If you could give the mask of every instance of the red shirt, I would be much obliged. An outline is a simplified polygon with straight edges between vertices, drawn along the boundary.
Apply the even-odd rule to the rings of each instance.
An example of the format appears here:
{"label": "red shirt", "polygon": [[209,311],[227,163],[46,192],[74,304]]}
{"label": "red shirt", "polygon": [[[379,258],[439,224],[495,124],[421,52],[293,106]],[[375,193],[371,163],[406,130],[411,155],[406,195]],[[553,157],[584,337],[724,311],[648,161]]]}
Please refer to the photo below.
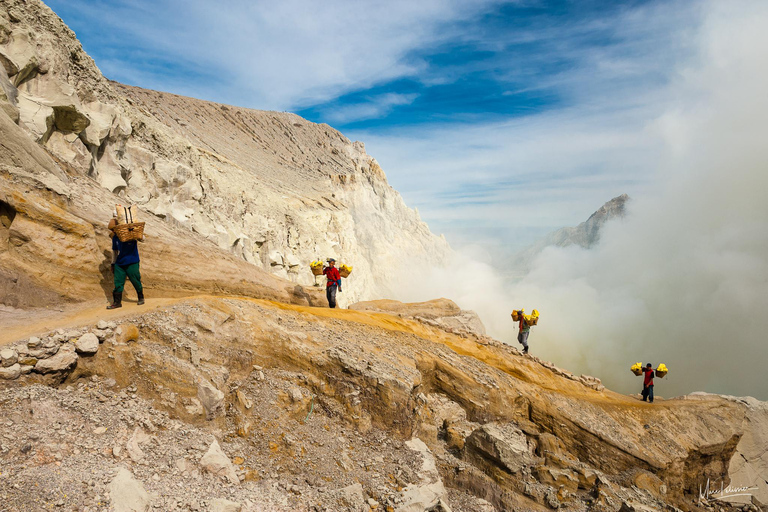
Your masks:
{"label": "red shirt", "polygon": [[327,288],[334,284],[338,284],[338,281],[341,279],[339,271],[336,267],[327,267],[322,271],[327,278]]}
{"label": "red shirt", "polygon": [[644,387],[649,387],[647,386],[653,385],[653,381],[654,373],[653,369],[647,368],[643,368],[644,376]]}

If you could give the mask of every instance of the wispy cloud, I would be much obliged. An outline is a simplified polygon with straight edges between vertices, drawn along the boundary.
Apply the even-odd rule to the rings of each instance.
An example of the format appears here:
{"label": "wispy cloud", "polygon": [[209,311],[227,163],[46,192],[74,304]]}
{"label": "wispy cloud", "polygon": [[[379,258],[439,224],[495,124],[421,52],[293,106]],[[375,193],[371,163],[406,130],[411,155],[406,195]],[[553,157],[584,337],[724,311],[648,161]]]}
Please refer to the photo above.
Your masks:
{"label": "wispy cloud", "polygon": [[367,97],[364,101],[353,103],[343,104],[336,107],[328,107],[321,116],[329,123],[336,124],[342,124],[375,118],[380,118],[384,116],[397,106],[409,105],[417,98],[417,94],[384,93],[371,97]]}
{"label": "wispy cloud", "polygon": [[49,0],[49,5],[69,23],[83,40],[86,49],[110,78],[133,84],[256,108],[271,109],[295,109],[329,100],[354,90],[364,89],[395,78],[416,75],[424,65],[422,60],[411,55],[412,51],[446,37],[446,28],[452,21],[470,18],[494,2],[490,0],[472,2],[428,0],[421,1],[359,2],[296,0],[269,2],[231,1],[225,5],[203,0],[176,1],[172,0]]}

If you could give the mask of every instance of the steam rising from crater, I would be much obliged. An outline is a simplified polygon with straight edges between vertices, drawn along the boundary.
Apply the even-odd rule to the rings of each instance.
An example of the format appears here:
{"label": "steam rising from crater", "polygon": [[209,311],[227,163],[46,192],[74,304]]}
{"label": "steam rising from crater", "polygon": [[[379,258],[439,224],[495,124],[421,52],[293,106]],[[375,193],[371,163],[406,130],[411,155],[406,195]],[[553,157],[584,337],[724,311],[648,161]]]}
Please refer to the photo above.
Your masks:
{"label": "steam rising from crater", "polygon": [[515,344],[515,327],[508,315],[514,307],[539,308],[542,318],[530,337],[531,352],[575,372],[599,376],[609,387],[622,392],[639,392],[642,383],[628,371],[634,361],[668,364],[669,376],[656,382],[656,393],[668,397],[697,390],[768,398],[768,99],[768,3],[746,2],[737,4],[712,3],[694,42],[700,50],[667,91],[672,107],[647,125],[648,136],[664,141],[657,168],[648,170],[649,188],[629,202],[626,218],[605,225],[599,245],[589,251],[576,247],[547,249],[539,256],[528,275],[517,283],[505,283],[491,267],[471,257],[458,259],[450,269],[432,269],[403,287],[403,299],[441,295],[454,299],[464,308],[477,310],[492,336]]}

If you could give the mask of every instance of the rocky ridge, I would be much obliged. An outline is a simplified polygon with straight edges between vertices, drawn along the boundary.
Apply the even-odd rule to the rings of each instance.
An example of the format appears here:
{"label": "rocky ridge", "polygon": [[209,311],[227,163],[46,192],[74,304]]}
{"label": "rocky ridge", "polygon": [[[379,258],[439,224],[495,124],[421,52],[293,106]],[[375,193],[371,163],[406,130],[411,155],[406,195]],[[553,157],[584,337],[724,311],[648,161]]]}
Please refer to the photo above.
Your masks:
{"label": "rocky ridge", "polygon": [[[121,326],[109,321],[11,344],[2,352],[3,366],[25,363],[24,374],[5,376],[0,395],[5,413],[0,426],[0,477],[19,485],[3,487],[8,503],[32,504],[26,483],[48,478],[46,493],[33,495],[51,504],[62,502],[80,510],[106,510],[116,505],[110,482],[132,476],[147,493],[146,505],[166,510],[217,510],[214,500],[227,500],[244,510],[678,510],[707,509],[697,504],[699,487],[704,481],[752,484],[767,466],[763,440],[768,427],[768,406],[755,400],[697,394],[650,404],[605,390],[594,377],[577,376],[486,337],[416,320],[427,308],[435,319],[456,314],[450,303],[438,301],[425,305],[386,304],[401,315],[361,310],[331,310],[249,299],[201,297],[183,300],[122,319]],[[753,505],[764,503],[768,484],[756,482]],[[63,353],[75,356],[47,369],[39,363]],[[42,434],[55,420],[52,437]],[[93,337],[101,342],[93,353]]]}
{"label": "rocky ridge", "polygon": [[[411,266],[442,264],[451,251],[444,239],[435,236],[388,184],[383,171],[360,142],[352,142],[328,125],[317,125],[292,114],[250,110],[121,85],[105,79],[67,26],[40,1],[8,0],[0,10],[0,103],[10,119],[54,158],[58,175],[89,178],[117,197],[104,196],[98,214],[109,216],[113,203],[135,203],[148,216],[193,233],[256,267],[303,286],[315,282],[307,267],[314,258],[334,255],[355,267],[355,282],[341,298],[348,302],[386,295],[394,283],[398,263],[407,260]],[[80,186],[69,186],[71,195],[87,194]]]}

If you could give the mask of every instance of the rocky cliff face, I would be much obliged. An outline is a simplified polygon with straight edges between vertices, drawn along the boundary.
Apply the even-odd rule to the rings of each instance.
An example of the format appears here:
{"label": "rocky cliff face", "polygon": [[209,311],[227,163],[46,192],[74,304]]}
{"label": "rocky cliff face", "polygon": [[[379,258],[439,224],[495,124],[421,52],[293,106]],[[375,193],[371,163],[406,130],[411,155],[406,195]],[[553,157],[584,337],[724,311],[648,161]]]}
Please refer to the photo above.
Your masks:
{"label": "rocky cliff face", "polygon": [[401,261],[417,266],[442,264],[450,250],[444,239],[435,236],[388,184],[383,171],[360,142],[352,142],[331,127],[312,123],[292,114],[249,110],[125,86],[105,80],[70,30],[41,1],[5,1],[0,12],[0,58],[2,62],[0,103],[10,116],[35,141],[43,146],[69,176],[87,176],[116,197],[106,202],[135,203],[150,216],[191,231],[249,263],[298,284],[309,285],[315,281],[307,269],[310,260],[332,256],[354,266],[354,282],[341,298],[348,303],[361,298],[372,298],[386,294]]}
{"label": "rocky cliff face", "polygon": [[527,271],[534,258],[548,246],[566,247],[576,245],[587,249],[598,243],[600,238],[600,231],[604,224],[609,221],[622,218],[625,214],[625,208],[629,198],[628,194],[623,194],[608,201],[596,211],[585,221],[574,227],[565,227],[550,233],[529,247],[516,254],[513,259],[513,265],[517,271]]}

